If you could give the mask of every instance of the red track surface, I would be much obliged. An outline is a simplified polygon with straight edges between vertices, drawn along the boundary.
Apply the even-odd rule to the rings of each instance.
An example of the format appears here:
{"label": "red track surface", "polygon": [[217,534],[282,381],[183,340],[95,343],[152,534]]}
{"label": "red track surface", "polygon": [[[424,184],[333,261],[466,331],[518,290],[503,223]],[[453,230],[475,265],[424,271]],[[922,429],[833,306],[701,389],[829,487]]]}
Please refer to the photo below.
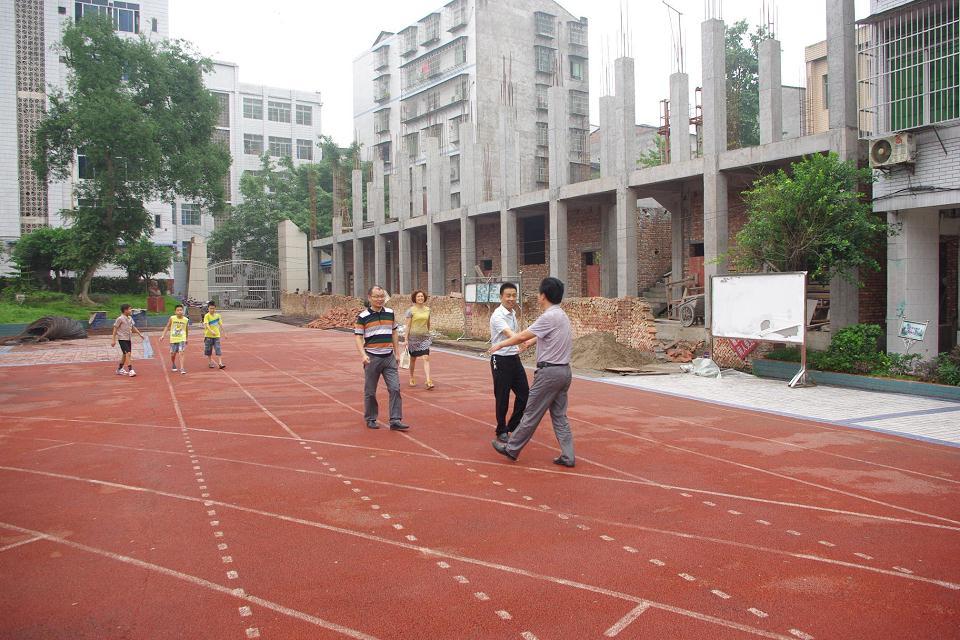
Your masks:
{"label": "red track surface", "polygon": [[572,471],[551,465],[557,447],[547,420],[515,465],[490,448],[492,403],[488,364],[446,353],[434,355],[437,390],[403,389],[409,434],[363,428],[360,372],[351,337],[338,333],[294,330],[232,335],[226,343],[228,370],[204,370],[195,351],[189,376],[170,375],[164,358],[141,363],[135,380],[113,376],[107,364],[0,369],[0,638],[36,638],[566,638],[959,638],[960,618],[960,450],[869,432],[726,408],[575,379],[570,404],[579,461]]}

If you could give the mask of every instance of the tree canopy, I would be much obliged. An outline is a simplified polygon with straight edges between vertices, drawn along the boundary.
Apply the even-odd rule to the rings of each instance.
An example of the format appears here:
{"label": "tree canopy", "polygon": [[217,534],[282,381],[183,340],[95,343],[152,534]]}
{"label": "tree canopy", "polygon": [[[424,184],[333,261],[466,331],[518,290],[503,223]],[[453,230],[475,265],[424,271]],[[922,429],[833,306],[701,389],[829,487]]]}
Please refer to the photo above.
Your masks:
{"label": "tree canopy", "polygon": [[749,218],[737,235],[735,245],[730,251],[731,264],[744,272],[771,269],[778,271],[807,271],[812,279],[825,282],[835,274],[853,282],[858,269],[879,270],[876,252],[888,233],[887,225],[873,212],[870,202],[861,190],[861,185],[873,182],[870,168],[858,168],[854,162],[842,162],[835,153],[811,155],[791,165],[790,171],[779,170],[756,181],[751,189],[743,192]]}
{"label": "tree canopy", "polygon": [[727,107],[727,129],[728,149],[759,145],[759,75],[758,54],[759,44],[770,36],[768,28],[756,26],[751,34],[747,20],[741,20],[727,28],[725,38],[726,97]]}
{"label": "tree canopy", "polygon": [[171,262],[173,254],[172,248],[154,244],[148,237],[142,237],[137,241],[125,246],[119,251],[113,261],[125,269],[129,280],[135,282],[148,279],[157,274],[166,271]]}
{"label": "tree canopy", "polygon": [[114,258],[122,245],[132,245],[151,232],[150,217],[143,204],[148,201],[172,201],[177,195],[216,209],[223,202],[222,177],[230,166],[229,152],[212,138],[219,111],[216,99],[203,85],[202,74],[211,64],[195,54],[182,42],[124,38],[115,34],[110,20],[95,15],[65,28],[59,50],[69,70],[66,91],[50,94],[50,106],[37,129],[37,153],[33,165],[41,179],[69,179],[76,160],[81,178],[74,187],[77,206],[62,213],[71,223],[69,262],[80,275],[77,285],[79,298],[89,303],[89,285],[98,267]]}

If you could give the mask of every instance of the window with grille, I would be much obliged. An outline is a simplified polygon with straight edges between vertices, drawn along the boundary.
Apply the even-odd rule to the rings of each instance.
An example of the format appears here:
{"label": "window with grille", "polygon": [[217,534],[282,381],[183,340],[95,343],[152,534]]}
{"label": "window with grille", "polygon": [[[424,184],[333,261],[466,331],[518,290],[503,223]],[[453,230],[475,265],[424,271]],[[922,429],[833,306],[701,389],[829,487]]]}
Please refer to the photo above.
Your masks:
{"label": "window with grille", "polygon": [[389,82],[389,75],[384,75],[375,79],[374,92],[374,97],[375,101],[380,102],[390,99]]}
{"label": "window with grille", "polygon": [[454,65],[458,66],[466,62],[466,42],[462,40],[456,44],[454,48]]}
{"label": "window with grille", "polygon": [[388,131],[390,126],[390,109],[385,109],[374,114],[374,129],[375,133],[380,133]]}
{"label": "window with grille", "polygon": [[549,106],[548,95],[548,85],[540,84],[535,85],[536,105],[537,109],[543,110],[547,110]]}
{"label": "window with grille", "polygon": [[212,137],[213,141],[221,145],[225,149],[229,152],[230,144],[230,131],[227,129],[214,129]]}
{"label": "window with grille", "polygon": [[536,125],[537,141],[537,145],[545,147],[549,145],[549,132],[548,123],[542,122],[537,122]]}
{"label": "window with grille", "polygon": [[264,150],[263,139],[263,135],[253,134],[244,134],[244,153],[250,155],[262,155]]}
{"label": "window with grille", "polygon": [[401,53],[405,55],[417,51],[417,26],[413,25],[405,29],[401,33],[402,45],[402,49]]}
{"label": "window with grille", "polygon": [[422,35],[421,44],[427,44],[439,39],[440,29],[440,14],[434,13],[429,16],[420,22],[422,29]]}
{"label": "window with grille", "polygon": [[201,223],[201,214],[199,205],[192,203],[182,203],[180,209],[181,214],[180,219],[182,225],[186,225],[199,226]]}
{"label": "window with grille", "polygon": [[312,126],[312,105],[297,105],[296,107],[296,124],[308,126]]}
{"label": "window with grille", "polygon": [[440,147],[443,148],[443,133],[444,127],[440,124],[425,127],[421,132],[424,138],[436,138]]}
{"label": "window with grille", "polygon": [[388,66],[389,62],[389,45],[385,45],[376,50],[376,60],[375,64],[377,69],[382,68]]}
{"label": "window with grille", "polygon": [[268,101],[268,117],[269,121],[287,123],[291,123],[291,103],[275,101]]}
{"label": "window with grille", "polygon": [[537,35],[553,38],[556,34],[556,16],[543,12],[535,12],[536,31]]}
{"label": "window with grille", "polygon": [[455,192],[450,194],[450,209],[458,209],[461,205],[461,196],[460,192]]}
{"label": "window with grille", "polygon": [[224,127],[230,127],[230,111],[229,94],[220,92],[212,92],[216,99],[219,111],[218,112],[218,119],[217,126]]}
{"label": "window with grille", "polygon": [[128,2],[101,0],[76,0],[75,5],[75,20],[79,21],[84,17],[96,15],[110,18],[116,31],[131,33],[140,33],[140,4]]}
{"label": "window with grille", "polygon": [[570,153],[582,157],[586,149],[586,131],[582,129],[569,129],[570,141]]}
{"label": "window with grille", "polygon": [[243,97],[243,118],[263,120],[263,101],[259,98]]}
{"label": "window with grille", "polygon": [[553,73],[555,70],[555,50],[548,47],[536,46],[535,49],[536,71],[542,73]]}
{"label": "window with grille", "polygon": [[526,265],[541,264],[545,264],[546,260],[546,225],[544,216],[536,216],[522,219],[523,240],[522,245],[522,264]]}
{"label": "window with grille", "polygon": [[81,150],[77,152],[77,157],[78,179],[91,179],[95,177],[95,171],[85,152]]}
{"label": "window with grille", "polygon": [[585,77],[586,63],[586,59],[575,56],[569,56],[570,78],[576,80],[583,80]]}
{"label": "window with grille", "polygon": [[937,0],[924,3],[909,3],[897,11],[889,12],[868,26],[867,34],[859,39],[858,82],[860,106],[860,126],[865,135],[881,135],[960,118],[960,12],[956,0]]}
{"label": "window with grille", "polygon": [[277,137],[273,136],[269,136],[269,151],[271,156],[280,157],[292,157],[292,143],[290,138]]}
{"label": "window with grille", "polygon": [[419,151],[419,133],[412,133],[404,136],[404,141],[407,154],[412,158],[418,157]]}
{"label": "window with grille", "polygon": [[432,111],[437,109],[439,105],[439,91],[429,91],[426,96],[426,112]]}
{"label": "window with grille", "polygon": [[303,160],[313,160],[313,145],[310,140],[298,139],[297,142],[297,158]]}
{"label": "window with grille", "polygon": [[540,156],[536,156],[535,159],[535,178],[538,185],[545,185],[549,184],[548,158]]}
{"label": "window with grille", "polygon": [[458,183],[460,180],[460,155],[454,155],[450,157],[450,177],[451,183]]}
{"label": "window with grille", "polygon": [[568,22],[569,43],[573,45],[586,46],[588,45],[587,34],[587,26],[579,22]]}
{"label": "window with grille", "polygon": [[575,91],[570,91],[569,99],[570,114],[575,115],[580,115],[585,116],[589,115],[589,98],[587,92]]}
{"label": "window with grille", "polygon": [[453,30],[466,24],[467,17],[466,10],[467,9],[465,0],[456,0],[456,1],[448,5],[449,25],[448,30]]}

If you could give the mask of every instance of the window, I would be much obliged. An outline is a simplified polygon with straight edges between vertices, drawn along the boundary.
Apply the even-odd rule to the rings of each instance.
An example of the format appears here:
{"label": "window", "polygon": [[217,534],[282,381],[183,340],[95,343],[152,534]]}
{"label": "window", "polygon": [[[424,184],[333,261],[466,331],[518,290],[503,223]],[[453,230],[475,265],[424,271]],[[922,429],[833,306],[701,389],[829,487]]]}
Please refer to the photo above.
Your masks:
{"label": "window", "polygon": [[414,158],[419,155],[418,143],[419,139],[419,134],[415,132],[407,135],[404,138],[406,150],[409,157]]}
{"label": "window", "polygon": [[583,58],[575,56],[569,56],[570,78],[576,80],[583,80],[585,76],[586,60]]}
{"label": "window", "polygon": [[457,116],[449,120],[449,141],[452,143],[456,143],[460,141],[460,127],[463,120],[463,116]]}
{"label": "window", "polygon": [[229,96],[227,93],[213,92],[214,97],[216,98],[219,111],[218,112],[218,119],[217,126],[224,127],[230,127],[230,111]]}
{"label": "window", "polygon": [[588,42],[587,37],[587,26],[579,22],[568,22],[569,39],[569,43],[573,45],[583,46],[587,46]]}
{"label": "window", "polygon": [[260,98],[243,97],[243,118],[263,120],[263,104]]}
{"label": "window", "polygon": [[454,65],[457,66],[464,64],[466,61],[466,40],[461,40],[454,46]]}
{"label": "window", "polygon": [[155,214],[154,217],[154,227],[159,230],[162,226],[162,216],[159,214]]}
{"label": "window", "polygon": [[548,94],[549,85],[537,84],[535,89],[536,93],[536,97],[537,109],[543,110],[547,110],[549,105]]}
{"label": "window", "polygon": [[158,32],[158,19],[156,18],[152,18],[151,21],[151,30],[154,34]]}
{"label": "window", "polygon": [[481,259],[480,264],[481,270],[487,273],[491,272],[493,269],[493,259]]}
{"label": "window", "polygon": [[585,116],[589,115],[589,100],[587,92],[575,91],[570,91],[569,99],[570,98],[569,108],[572,115],[580,115]]}
{"label": "window", "polygon": [[434,111],[438,108],[439,102],[439,91],[434,90],[427,93],[425,98],[426,104],[426,112]]}
{"label": "window", "polygon": [[173,225],[177,225],[177,206],[175,202],[171,202],[171,221]]}
{"label": "window", "polygon": [[828,96],[828,74],[824,74],[821,79],[822,105],[822,109],[829,109]]}
{"label": "window", "polygon": [[183,203],[181,206],[181,224],[186,225],[199,226],[201,223],[201,217],[199,205],[191,203]]}
{"label": "window", "polygon": [[190,241],[181,241],[181,254],[185,262],[189,262],[190,256],[190,248],[191,246]]}
{"label": "window", "polygon": [[450,193],[450,209],[458,209],[461,205],[461,196],[460,192]]}
{"label": "window", "polygon": [[535,12],[536,30],[537,35],[553,38],[555,35],[556,29],[555,16],[544,12]]}
{"label": "window", "polygon": [[444,147],[443,138],[443,132],[444,128],[442,124],[437,124],[425,128],[420,132],[424,138],[436,138],[440,148]]}
{"label": "window", "polygon": [[268,101],[268,121],[290,123],[291,121],[291,108],[289,103],[273,101]]}
{"label": "window", "polygon": [[244,134],[244,153],[250,155],[255,155],[259,156],[263,154],[264,148],[262,135],[254,134]]}
{"label": "window", "polygon": [[406,55],[417,51],[417,26],[413,25],[405,29],[400,33],[402,40],[401,54]]}
{"label": "window", "polygon": [[389,131],[390,126],[390,109],[385,109],[374,113],[374,133],[381,133]]}
{"label": "window", "polygon": [[84,17],[95,15],[109,17],[117,31],[131,33],[139,33],[140,5],[136,3],[128,2],[101,0],[76,0],[75,5],[75,20],[79,21]]}
{"label": "window", "polygon": [[448,30],[451,31],[456,29],[466,24],[466,0],[456,0],[448,5],[449,15],[449,25]]}
{"label": "window", "polygon": [[582,129],[569,129],[570,141],[570,153],[577,156],[582,160],[586,151],[586,140],[587,132]]}
{"label": "window", "polygon": [[312,126],[312,106],[308,105],[298,105],[296,107],[296,124],[308,126]]}
{"label": "window", "polygon": [[440,29],[440,13],[434,13],[424,19],[420,23],[423,29],[423,36],[420,44],[428,44],[439,39]]}
{"label": "window", "polygon": [[460,180],[460,155],[455,155],[450,157],[450,179],[451,183],[458,183]]}
{"label": "window", "polygon": [[88,160],[87,156],[84,151],[78,149],[77,156],[78,179],[91,179],[95,177],[95,171],[92,165]]}
{"label": "window", "polygon": [[303,160],[313,160],[313,146],[311,140],[297,139],[297,158]]}
{"label": "window", "polygon": [[553,73],[555,70],[555,50],[549,47],[537,46],[535,48],[536,66],[536,71],[542,73]]}
{"label": "window", "polygon": [[286,138],[271,136],[269,136],[269,152],[271,156],[280,157],[292,157],[292,143],[290,138]]}
{"label": "window", "polygon": [[374,84],[374,97],[375,101],[380,102],[391,99],[389,85],[390,75],[384,75],[375,79]]}
{"label": "window", "polygon": [[546,264],[546,239],[545,216],[534,216],[536,217],[524,218],[522,221],[523,234],[522,253],[522,261],[523,265]]}
{"label": "window", "polygon": [[538,185],[544,186],[549,184],[549,179],[548,158],[540,156],[536,156],[535,159],[535,178]]}
{"label": "window", "polygon": [[384,45],[375,51],[376,56],[375,61],[375,68],[380,69],[389,65],[389,45]]}
{"label": "window", "polygon": [[226,150],[229,152],[230,142],[230,133],[228,129],[214,129],[212,137],[213,141],[219,144]]}
{"label": "window", "polygon": [[537,141],[537,145],[545,147],[549,146],[549,132],[548,123],[542,122],[536,122]]}

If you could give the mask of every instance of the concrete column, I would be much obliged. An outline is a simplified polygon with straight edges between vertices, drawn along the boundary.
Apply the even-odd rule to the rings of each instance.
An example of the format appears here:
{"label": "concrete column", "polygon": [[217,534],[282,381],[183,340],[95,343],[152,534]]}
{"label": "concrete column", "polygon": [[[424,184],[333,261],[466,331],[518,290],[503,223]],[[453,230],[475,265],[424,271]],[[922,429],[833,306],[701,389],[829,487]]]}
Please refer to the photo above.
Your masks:
{"label": "concrete column", "polygon": [[187,296],[196,300],[205,301],[209,300],[208,277],[208,264],[206,244],[204,238],[197,236],[192,236],[190,244],[190,251],[188,277]]}
{"label": "concrete column", "polygon": [[460,132],[460,182],[461,204],[467,206],[473,206],[479,203],[480,199],[478,189],[477,145],[475,141],[473,122],[466,122],[461,125]]}
{"label": "concrete column", "polygon": [[[551,197],[549,205],[549,257],[550,275],[558,278],[566,283],[568,275],[568,243],[567,220],[567,203],[556,197]],[[552,187],[550,192],[556,191]]]}
{"label": "concrete column", "polygon": [[758,49],[759,91],[759,126],[760,144],[765,144],[781,141],[783,131],[782,85],[781,78],[781,43],[777,40],[770,38],[761,42]]}
{"label": "concrete column", "polygon": [[397,251],[398,257],[399,283],[399,292],[404,294],[411,293],[413,289],[412,284],[412,251],[411,232],[401,228],[398,234],[398,246]]}
{"label": "concrete column", "polygon": [[[521,176],[519,142],[517,116],[515,107],[508,105],[501,105],[499,113],[499,135],[501,143],[500,168],[500,181],[501,189],[497,197],[502,198],[507,198],[521,193]],[[461,163],[461,177],[463,173],[463,167]]]}
{"label": "concrete column", "polygon": [[363,243],[362,239],[354,237],[353,242],[353,296],[366,300],[366,290],[368,285],[365,281],[363,253]]}
{"label": "concrete column", "polygon": [[476,252],[476,218],[467,216],[465,211],[460,219],[461,273],[464,276],[470,276],[474,275],[474,268],[477,263]]}
{"label": "concrete column", "polygon": [[617,137],[616,130],[616,98],[612,96],[601,96],[599,100],[600,146],[600,169],[602,178],[616,174],[616,141]]}
{"label": "concrete column", "polygon": [[671,74],[670,79],[670,163],[683,162],[691,159],[689,103],[689,74],[679,72]]}
{"label": "concrete column", "polygon": [[307,236],[291,220],[283,220],[277,225],[280,280],[281,291],[308,290],[309,284],[308,260],[312,251],[308,250],[308,243]]}
{"label": "concrete column", "polygon": [[309,288],[310,292],[317,293],[324,290],[324,280],[320,265],[322,258],[322,253],[319,246],[309,246]]}
{"label": "concrete column", "polygon": [[335,240],[332,249],[332,292],[336,295],[348,295],[346,274],[345,253],[343,243]]}
{"label": "concrete column", "polygon": [[684,262],[686,258],[686,247],[684,241],[683,219],[689,210],[689,196],[686,192],[685,186],[681,185],[677,206],[671,210],[671,230],[672,234],[671,251],[671,281],[677,281],[682,279]]}
{"label": "concrete column", "polygon": [[553,86],[548,89],[548,101],[549,105],[548,124],[549,156],[548,160],[549,176],[549,185],[552,193],[569,183],[570,174],[569,107],[569,95],[567,89],[561,86]]}
{"label": "concrete column", "polygon": [[445,270],[445,254],[440,225],[429,221],[426,227],[427,235],[427,259],[428,281],[427,285],[429,296],[446,295]]}
{"label": "concrete column", "polygon": [[412,206],[411,208],[413,217],[417,217],[425,214],[424,207],[424,172],[423,165],[417,165],[412,165],[411,194]]}
{"label": "concrete column", "polygon": [[426,141],[426,167],[427,209],[428,215],[433,215],[448,208],[448,203],[443,203],[442,192],[442,167],[439,141],[433,137],[428,137]]}
{"label": "concrete column", "polygon": [[617,236],[617,210],[616,203],[610,204],[606,202],[600,205],[601,235],[602,250],[601,259],[601,283],[603,297],[617,297],[617,251],[618,247]]}
{"label": "concrete column", "polygon": [[[856,34],[854,0],[826,0],[829,128],[836,134],[835,149],[842,160],[857,160],[859,152],[858,135],[856,68]],[[859,288],[854,284],[839,278],[832,278],[830,286],[830,327],[832,331],[859,322]],[[888,291],[888,300],[893,296]]]}
{"label": "concrete column", "polygon": [[637,169],[638,151],[636,137],[635,95],[635,83],[634,62],[632,58],[623,57],[615,60],[615,130],[611,132],[616,138],[616,173],[626,175]]}
{"label": "concrete column", "polygon": [[504,205],[500,212],[501,268],[501,274],[509,276],[516,276],[519,272],[517,220],[516,212],[508,209]]}
{"label": "concrete column", "polygon": [[727,146],[726,111],[725,42],[725,26],[722,20],[710,19],[702,23],[703,114],[704,188],[703,192],[704,240],[705,265],[704,270],[706,298],[705,303],[706,326],[710,327],[710,277],[727,272],[726,260],[720,260],[720,256],[726,254],[728,245],[728,189],[726,176],[719,171],[719,154],[725,151]]}
{"label": "concrete column", "polygon": [[[386,239],[384,235],[378,232],[373,236],[374,248],[374,281],[384,287],[388,287],[387,270]],[[390,291],[391,295],[397,292]]]}
{"label": "concrete column", "polygon": [[[938,354],[939,310],[939,250],[940,228],[939,213],[937,209],[915,209],[902,212],[888,212],[887,217],[890,226],[900,229],[900,234],[888,238],[887,261],[887,351],[901,353],[906,351],[903,341],[897,337],[901,319],[928,323],[924,341],[913,345],[908,352],[922,354],[924,360],[932,359]],[[833,313],[833,298],[831,294],[831,317]]]}
{"label": "concrete column", "polygon": [[638,296],[637,275],[637,197],[633,190],[628,187],[621,186],[617,188],[616,199],[616,224],[617,234],[616,238],[617,252],[616,261],[617,283],[617,297]]}
{"label": "concrete column", "polygon": [[352,217],[354,233],[363,228],[363,222],[367,219],[364,217],[363,202],[362,170],[354,169],[351,174]]}

